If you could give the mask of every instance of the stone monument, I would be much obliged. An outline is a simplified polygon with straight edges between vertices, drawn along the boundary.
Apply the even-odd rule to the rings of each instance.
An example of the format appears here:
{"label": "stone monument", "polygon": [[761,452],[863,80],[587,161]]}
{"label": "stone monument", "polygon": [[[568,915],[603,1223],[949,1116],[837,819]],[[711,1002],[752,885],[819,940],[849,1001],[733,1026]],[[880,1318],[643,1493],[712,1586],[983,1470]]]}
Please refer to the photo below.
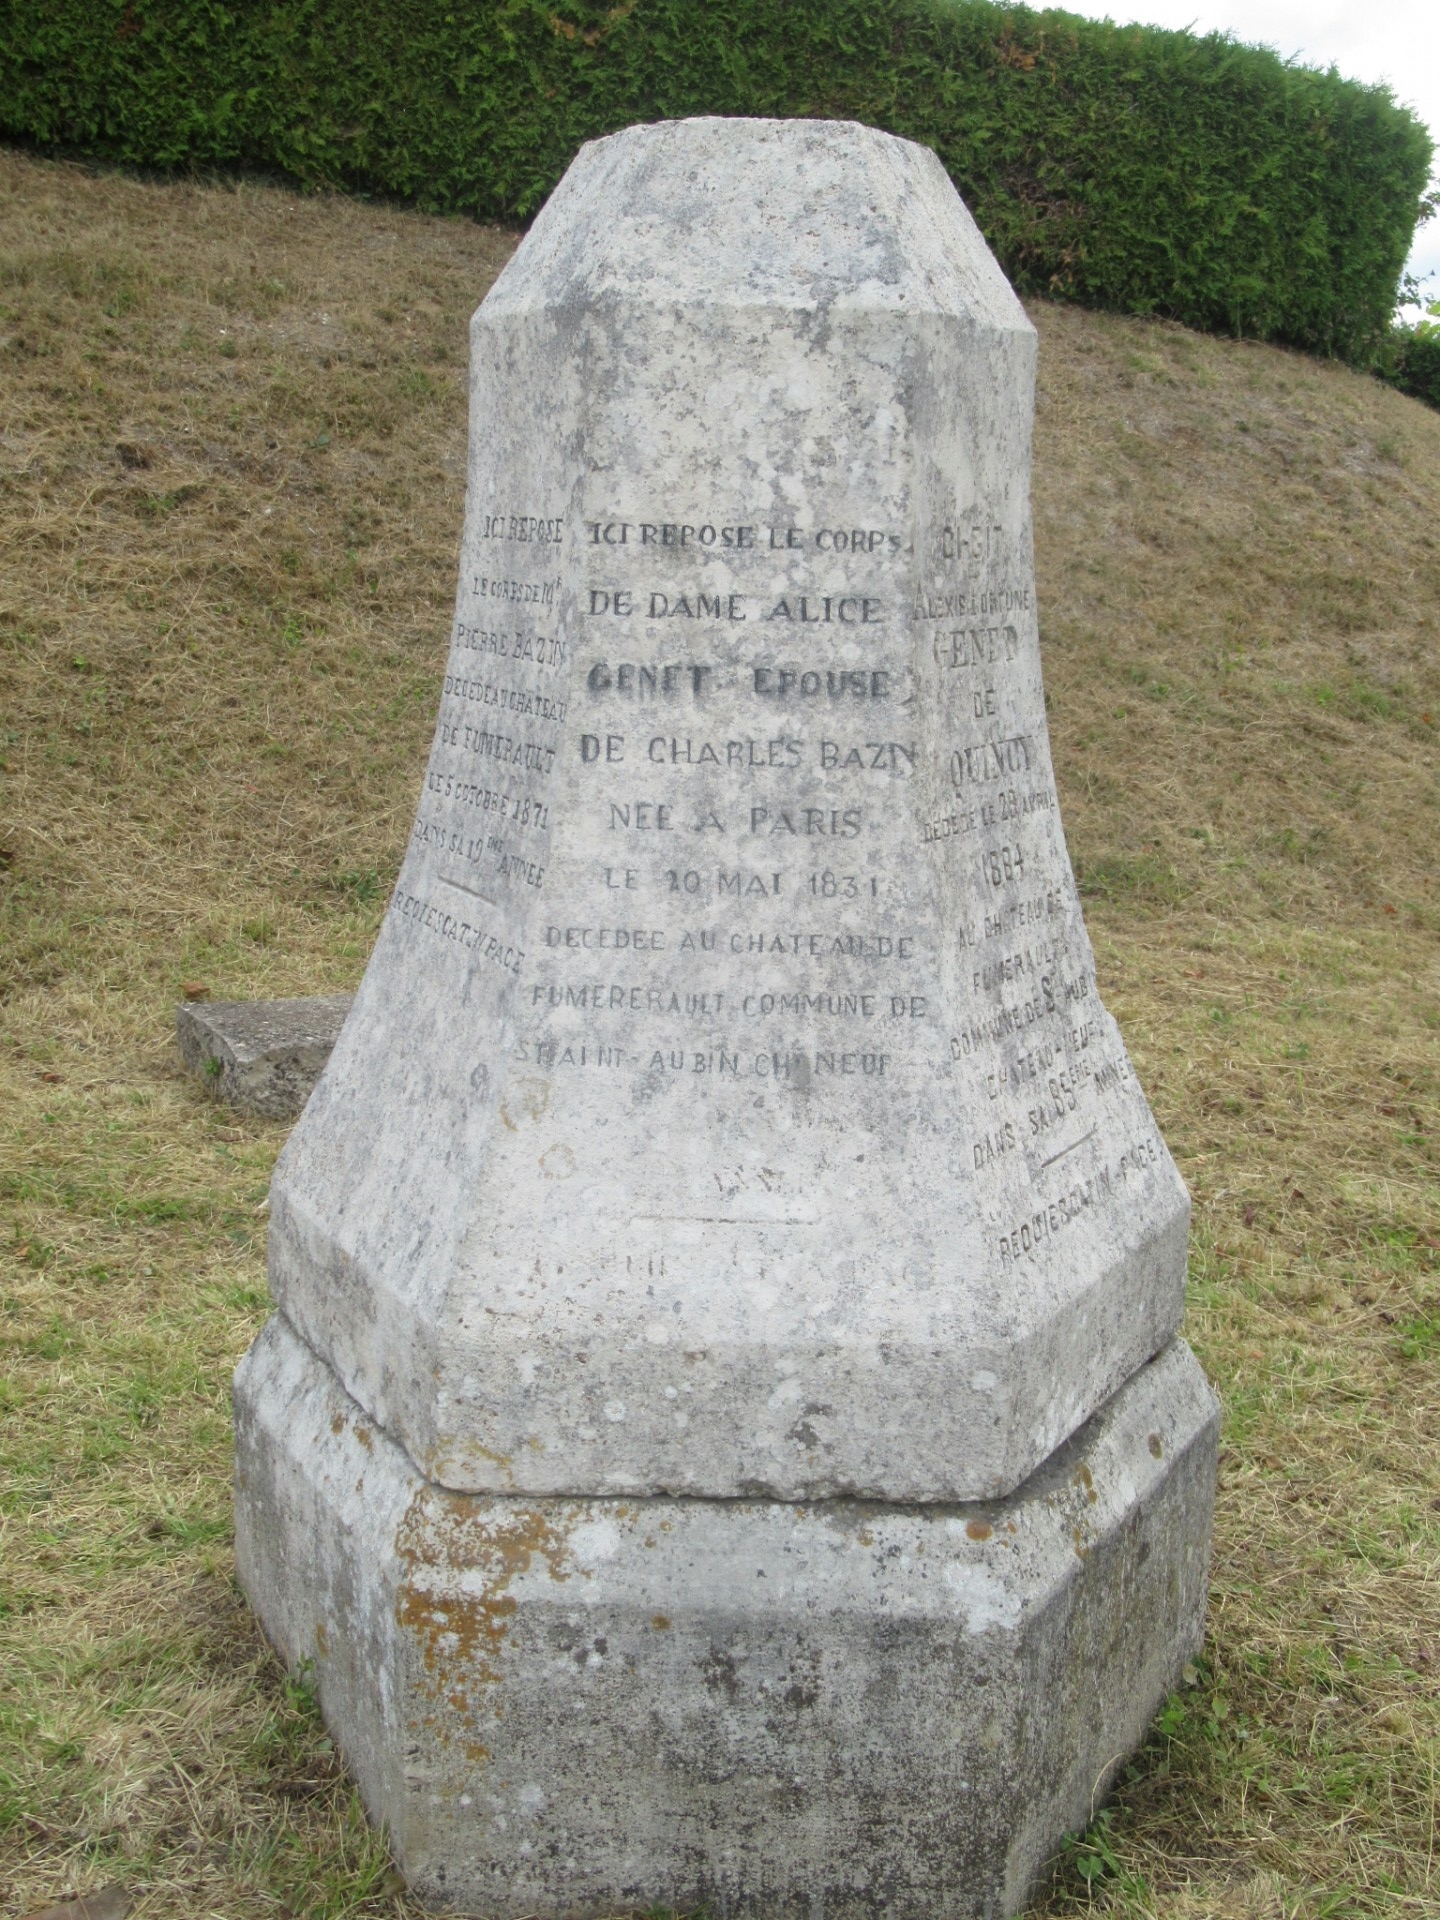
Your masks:
{"label": "stone monument", "polygon": [[1103,1005],[1061,833],[1041,685],[1028,492],[1035,333],[934,155],[856,124],[707,120],[638,127],[585,147],[473,319],[468,503],[451,655],[410,846],[354,1008],[273,1178],[269,1267],[277,1311],[237,1374],[238,1546],[243,1583],[283,1657],[311,1660],[325,1717],[418,1894],[486,1916],[603,1915],[630,1904],[773,1915],[999,1916],[1014,1913],[1066,1830],[1084,1823],[1202,1634],[1216,1443],[1215,1401],[1177,1332],[1189,1202]]}

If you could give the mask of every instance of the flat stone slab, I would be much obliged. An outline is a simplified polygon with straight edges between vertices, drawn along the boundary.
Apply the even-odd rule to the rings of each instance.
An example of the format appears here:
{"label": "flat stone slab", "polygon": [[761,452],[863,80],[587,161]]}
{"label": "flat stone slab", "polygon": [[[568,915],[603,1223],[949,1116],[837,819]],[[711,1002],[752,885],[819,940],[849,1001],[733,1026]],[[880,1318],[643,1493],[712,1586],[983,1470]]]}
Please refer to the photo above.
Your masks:
{"label": "flat stone slab", "polygon": [[324,1717],[411,1885],[423,1900],[500,1920],[526,1915],[600,1916],[636,1907],[816,1920],[992,1920],[1017,1912],[1066,1832],[1084,1825],[1202,1638],[1218,1432],[1218,1407],[1188,1347],[1174,1341],[1009,1498],[981,1504],[899,1508],[854,1502],[556,1499],[452,1494],[430,1484],[280,1318],[272,1320],[236,1376],[237,1547],[241,1580],[285,1661],[311,1660]]}
{"label": "flat stone slab", "polygon": [[269,1118],[292,1118],[302,1111],[331,1054],[354,999],[350,993],[331,996],[242,1002],[187,1002],[176,1009],[176,1036],[185,1065],[220,1099],[242,1110]]}

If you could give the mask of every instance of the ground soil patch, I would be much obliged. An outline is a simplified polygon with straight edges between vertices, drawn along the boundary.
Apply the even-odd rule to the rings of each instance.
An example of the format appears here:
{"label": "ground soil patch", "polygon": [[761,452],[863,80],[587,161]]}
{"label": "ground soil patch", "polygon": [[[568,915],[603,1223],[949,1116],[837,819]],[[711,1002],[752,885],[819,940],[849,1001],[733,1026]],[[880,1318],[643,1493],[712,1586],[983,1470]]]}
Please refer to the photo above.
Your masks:
{"label": "ground soil patch", "polygon": [[[124,1883],[151,1916],[376,1915],[407,1910],[300,1686],[279,1676],[233,1586],[229,1514],[228,1372],[266,1313],[263,1199],[283,1129],[214,1107],[178,1068],[171,1014],[187,987],[232,997],[339,991],[358,979],[409,827],[444,665],[463,492],[466,319],[514,242],[476,225],[257,187],[156,186],[0,153],[0,1904],[22,1915],[73,1889]],[[1047,683],[1062,802],[1108,998],[1197,1202],[1189,1332],[1227,1404],[1208,1652],[1036,1913],[1300,1917],[1434,1914],[1440,1729],[1440,914],[1435,878],[1440,806],[1440,416],[1344,368],[1162,325],[1037,305],[1042,375],[1036,439],[1037,552]]]}

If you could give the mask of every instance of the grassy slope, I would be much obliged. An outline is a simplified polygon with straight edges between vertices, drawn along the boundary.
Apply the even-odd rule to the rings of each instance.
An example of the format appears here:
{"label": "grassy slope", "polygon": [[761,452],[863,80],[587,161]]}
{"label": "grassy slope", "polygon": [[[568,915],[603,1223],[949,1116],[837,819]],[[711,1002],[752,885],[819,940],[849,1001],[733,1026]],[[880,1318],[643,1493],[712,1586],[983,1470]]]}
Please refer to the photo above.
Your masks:
{"label": "grassy slope", "polygon": [[[464,319],[512,244],[482,228],[267,191],[147,186],[0,154],[0,1630],[0,1907],[21,1914],[68,1887],[119,1880],[148,1890],[140,1916],[394,1913],[398,1902],[301,1691],[280,1682],[234,1590],[228,1543],[228,1370],[264,1314],[262,1199],[281,1130],[210,1107],[177,1070],[169,1017],[186,982],[235,996],[332,990],[356,979],[408,826],[445,648],[463,479]],[[1227,1401],[1211,1644],[1205,1661],[1040,1911],[1202,1916],[1425,1915],[1440,1901],[1434,1806],[1440,1745],[1440,1279],[1437,730],[1440,719],[1440,416],[1339,368],[1155,325],[1042,306],[1036,533],[1051,715],[1069,839],[1083,876],[1104,986],[1198,1203],[1190,1332]]]}

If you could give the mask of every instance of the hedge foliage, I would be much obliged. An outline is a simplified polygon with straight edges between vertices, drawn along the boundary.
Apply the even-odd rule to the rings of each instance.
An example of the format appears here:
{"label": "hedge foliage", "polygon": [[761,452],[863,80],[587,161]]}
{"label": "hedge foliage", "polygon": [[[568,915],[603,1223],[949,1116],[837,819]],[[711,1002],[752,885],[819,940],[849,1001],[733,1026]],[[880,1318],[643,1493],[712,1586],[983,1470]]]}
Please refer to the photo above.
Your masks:
{"label": "hedge foliage", "polygon": [[1379,364],[1380,376],[1402,391],[1440,410],[1440,301],[1430,306],[1426,317],[1414,324],[1395,327]]}
{"label": "hedge foliage", "polygon": [[1298,67],[1227,39],[1127,27],[966,0],[415,0],[0,0],[0,132],[46,147],[144,167],[279,170],[304,182],[378,191],[486,218],[521,219],[535,212],[583,140],[640,121],[696,114],[846,117],[927,142],[938,152],[1017,286],[1098,306],[1168,315],[1200,327],[1282,340],[1366,362],[1381,348],[1429,174],[1429,133],[1385,91]]}

